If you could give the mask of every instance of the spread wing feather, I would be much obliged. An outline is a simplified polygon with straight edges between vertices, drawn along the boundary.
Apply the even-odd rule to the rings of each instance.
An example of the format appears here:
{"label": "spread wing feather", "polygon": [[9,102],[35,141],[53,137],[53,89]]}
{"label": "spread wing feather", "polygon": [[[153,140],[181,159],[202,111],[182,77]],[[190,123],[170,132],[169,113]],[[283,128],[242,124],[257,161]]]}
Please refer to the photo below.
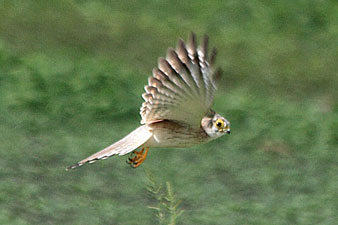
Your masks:
{"label": "spread wing feather", "polygon": [[166,58],[159,58],[158,63],[158,68],[153,69],[153,76],[149,77],[147,86],[145,86],[145,92],[142,96],[145,101],[142,105],[140,113],[142,117],[141,124],[146,124],[161,120],[171,120],[180,121],[188,124],[193,127],[199,127],[202,119],[209,111],[212,105],[218,79],[221,72],[213,68],[217,50],[213,49],[209,59],[208,54],[208,36],[204,37],[201,45],[197,47],[195,34],[192,33],[186,45],[183,40],[179,39],[176,49],[170,48],[168,50]]}

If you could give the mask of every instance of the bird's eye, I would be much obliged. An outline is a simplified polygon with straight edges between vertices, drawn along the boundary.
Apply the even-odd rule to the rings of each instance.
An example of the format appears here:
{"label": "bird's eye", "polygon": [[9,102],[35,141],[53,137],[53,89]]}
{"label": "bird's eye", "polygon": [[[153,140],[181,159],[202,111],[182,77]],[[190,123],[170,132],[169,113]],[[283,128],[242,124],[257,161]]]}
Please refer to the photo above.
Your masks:
{"label": "bird's eye", "polygon": [[216,127],[219,128],[223,128],[224,126],[224,121],[221,119],[217,119],[215,122]]}

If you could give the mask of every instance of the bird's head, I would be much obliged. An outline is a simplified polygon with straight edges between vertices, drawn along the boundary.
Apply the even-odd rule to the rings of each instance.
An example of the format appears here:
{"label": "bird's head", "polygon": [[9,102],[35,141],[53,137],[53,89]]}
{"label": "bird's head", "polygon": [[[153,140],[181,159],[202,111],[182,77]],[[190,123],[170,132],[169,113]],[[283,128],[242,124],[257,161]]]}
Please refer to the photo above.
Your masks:
{"label": "bird's head", "polygon": [[202,127],[208,135],[212,138],[217,138],[227,133],[228,134],[230,134],[230,122],[226,119],[220,115],[216,113],[212,114],[203,118],[201,123]]}

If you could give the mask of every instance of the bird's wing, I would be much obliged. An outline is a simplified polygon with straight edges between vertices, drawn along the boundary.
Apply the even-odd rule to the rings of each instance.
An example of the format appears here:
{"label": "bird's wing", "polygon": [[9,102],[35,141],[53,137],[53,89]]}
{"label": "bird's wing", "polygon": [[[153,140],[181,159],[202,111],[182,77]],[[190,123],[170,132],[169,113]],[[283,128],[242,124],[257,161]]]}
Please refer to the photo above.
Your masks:
{"label": "bird's wing", "polygon": [[142,117],[141,124],[147,124],[162,120],[173,120],[183,122],[193,127],[199,127],[201,123],[202,118],[208,113],[213,102],[214,94],[216,90],[218,78],[220,77],[220,70],[216,70],[213,65],[215,60],[216,52],[214,48],[208,57],[208,36],[204,37],[202,43],[197,48],[195,34],[192,33],[186,45],[183,40],[179,39],[176,49],[169,48],[167,54],[167,58],[159,58],[158,63],[158,68],[153,69],[153,76],[149,77],[147,86],[145,86],[145,92],[142,96],[145,101],[142,105],[140,112]]}
{"label": "bird's wing", "polygon": [[72,169],[81,166],[86,163],[93,163],[101,159],[106,159],[114,155],[124,155],[136,149],[144,144],[152,135],[150,128],[145,125],[139,127],[122,139],[115,143],[96,153],[67,168],[66,170]]}

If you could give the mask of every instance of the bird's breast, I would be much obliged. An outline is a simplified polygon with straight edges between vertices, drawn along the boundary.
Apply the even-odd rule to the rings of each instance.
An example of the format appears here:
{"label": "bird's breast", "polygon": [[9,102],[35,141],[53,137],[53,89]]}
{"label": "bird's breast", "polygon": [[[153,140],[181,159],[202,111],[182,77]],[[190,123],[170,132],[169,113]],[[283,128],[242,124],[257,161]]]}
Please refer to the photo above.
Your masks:
{"label": "bird's breast", "polygon": [[184,124],[178,122],[170,121],[162,121],[154,123],[147,125],[151,128],[153,135],[143,146],[152,147],[188,147],[207,142],[209,138],[202,128],[193,128]]}

